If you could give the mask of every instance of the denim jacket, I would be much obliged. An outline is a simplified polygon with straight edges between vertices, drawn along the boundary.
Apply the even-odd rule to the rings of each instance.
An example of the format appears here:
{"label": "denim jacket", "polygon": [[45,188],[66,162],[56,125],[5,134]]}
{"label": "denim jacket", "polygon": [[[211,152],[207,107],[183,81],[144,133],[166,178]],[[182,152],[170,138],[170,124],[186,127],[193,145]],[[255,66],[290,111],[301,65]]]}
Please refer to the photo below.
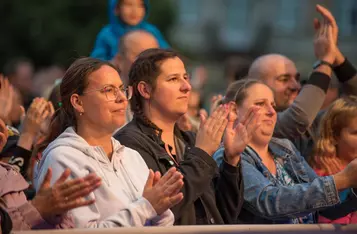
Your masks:
{"label": "denim jacket", "polygon": [[[244,184],[244,200],[243,209],[239,215],[238,222],[250,224],[254,223],[259,224],[271,223],[275,224],[280,223],[289,223],[290,219],[304,216],[310,213],[320,214],[331,219],[337,219],[357,210],[357,197],[353,190],[349,189],[339,192],[337,190],[332,176],[318,177],[312,169],[290,141],[285,139],[272,138],[269,144],[269,149],[277,158],[287,172],[292,178],[296,185],[287,187],[278,185],[276,180],[263,163],[260,157],[249,145],[242,154],[242,172]],[[222,161],[225,149],[221,148],[213,156],[218,164]]]}

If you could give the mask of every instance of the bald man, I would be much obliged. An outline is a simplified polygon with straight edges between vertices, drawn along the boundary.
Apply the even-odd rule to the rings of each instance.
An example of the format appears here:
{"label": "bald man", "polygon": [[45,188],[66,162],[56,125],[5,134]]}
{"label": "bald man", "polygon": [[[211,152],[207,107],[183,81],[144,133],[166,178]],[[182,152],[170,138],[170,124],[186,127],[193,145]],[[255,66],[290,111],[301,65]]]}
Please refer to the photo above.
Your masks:
{"label": "bald man", "polygon": [[300,75],[297,71],[295,64],[291,60],[284,56],[279,54],[270,54],[259,57],[252,64],[249,70],[248,75],[250,77],[255,77],[260,79],[266,83],[274,92],[277,111],[282,111],[288,108],[292,104],[301,88],[300,81]]}
{"label": "bald man", "polygon": [[[158,48],[159,46],[158,42],[154,36],[150,33],[142,30],[135,30],[127,33],[120,39],[118,53],[110,62],[120,69],[120,76],[124,85],[128,85],[129,77],[128,79],[130,68],[131,66],[137,56],[144,51],[151,48]],[[133,116],[130,109],[130,106],[128,106],[126,114],[126,123],[132,120]]]}
{"label": "bald man", "polygon": [[142,52],[148,49],[154,48],[158,48],[159,46],[158,42],[154,36],[148,32],[141,30],[134,30],[136,31],[131,31],[123,36],[120,41],[119,46],[119,51],[117,55],[113,58],[112,63],[116,65],[120,70],[120,75],[122,80],[124,84],[128,84],[128,76],[130,68],[136,57]]}
{"label": "bald man", "polygon": [[[312,154],[314,143],[314,138],[318,133],[318,129],[319,121],[324,112],[319,112],[325,100],[331,79],[332,72],[335,73],[346,93],[352,95],[357,95],[357,81],[356,70],[342,54],[337,47],[335,53],[334,60],[328,61],[329,64],[323,64],[315,65],[309,79],[299,94],[301,88],[300,81],[300,75],[297,70],[295,64],[285,56],[278,54],[268,54],[257,58],[252,64],[248,73],[248,77],[259,79],[269,86],[273,91],[275,96],[276,108],[278,112],[278,118],[273,137],[286,138],[292,141],[296,147],[307,160]],[[326,60],[323,56],[317,57],[318,62]],[[315,52],[319,45],[315,43]]]}

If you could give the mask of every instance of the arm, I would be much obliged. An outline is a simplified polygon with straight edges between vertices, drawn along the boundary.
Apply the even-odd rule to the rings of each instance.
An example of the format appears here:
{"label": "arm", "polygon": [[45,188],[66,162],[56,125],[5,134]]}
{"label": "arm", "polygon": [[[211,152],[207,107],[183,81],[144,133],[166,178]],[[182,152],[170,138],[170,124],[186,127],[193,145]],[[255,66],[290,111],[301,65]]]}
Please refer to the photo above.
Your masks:
{"label": "arm", "polygon": [[322,71],[317,71],[317,68],[311,75],[308,82],[301,91],[297,97],[292,105],[286,110],[282,112],[278,113],[278,118],[276,126],[274,132],[274,137],[282,138],[286,138],[292,140],[304,133],[313,122],[321,107],[324,101],[325,97],[330,81],[330,75],[329,75]]}
{"label": "arm", "polygon": [[334,69],[334,72],[339,81],[341,82],[344,93],[348,95],[357,95],[357,72],[355,67],[339,52],[337,57],[336,60],[336,65]]}
{"label": "arm", "polygon": [[[72,210],[71,213],[75,221],[75,227],[92,228],[104,228],[125,226],[129,227],[136,226],[144,226],[148,220],[154,219],[157,215],[155,211],[149,202],[144,198],[142,197],[129,204],[123,204],[124,208],[118,212],[102,219],[100,210],[104,207],[98,207],[97,203]],[[36,185],[36,190],[43,179],[48,168],[51,167],[53,176],[52,177],[51,184],[53,184],[60,176],[67,167],[71,170],[71,174],[70,178],[77,178],[85,176],[89,173],[88,168],[91,165],[82,165],[85,164],[76,158],[76,154],[82,154],[82,152],[74,152],[72,147],[60,147],[51,151],[47,156],[40,170]],[[103,185],[95,191],[90,194],[87,199],[96,199],[99,193],[103,193],[102,188],[107,185]],[[74,154],[69,154],[64,152],[71,152]]]}
{"label": "arm", "polygon": [[30,160],[32,152],[31,150],[26,150],[28,149],[23,148],[18,144],[14,150],[13,149],[13,153],[8,163],[15,167],[21,174],[24,178],[27,178],[27,170],[30,164]]}
{"label": "arm", "polygon": [[242,168],[244,183],[244,192],[245,208],[251,212],[257,214],[263,218],[275,220],[299,217],[323,208],[335,205],[339,203],[339,199],[332,176],[326,177],[315,178],[312,182],[299,184],[290,187],[282,186],[276,186],[259,171],[258,171],[254,165],[244,159],[242,162]]}
{"label": "arm", "polygon": [[240,163],[235,167],[227,163],[223,156],[222,162],[220,166],[220,176],[215,180],[216,200],[217,206],[223,219],[225,224],[236,224],[244,199],[243,180],[241,174],[241,168]]}
{"label": "arm", "polygon": [[[257,213],[261,216],[268,219],[275,219],[299,217],[315,211],[321,211],[320,213],[327,218],[334,219],[347,215],[356,209],[356,202],[357,198],[351,189],[347,189],[340,192],[337,191],[337,183],[332,176],[318,177],[311,167],[307,163],[303,157],[297,155],[300,159],[306,171],[310,182],[297,184],[289,187],[281,186],[276,186],[262,174],[258,171],[254,165],[246,160],[243,160],[242,164],[244,183],[244,197],[246,204],[246,208],[252,212]],[[294,146],[290,143],[295,152],[297,152]]]}
{"label": "arm", "polygon": [[108,30],[107,28],[103,28],[99,33],[96,39],[95,45],[90,55],[90,57],[91,57],[107,61],[107,60],[111,59],[109,53],[110,48],[106,40],[107,30]]}
{"label": "arm", "polygon": [[[40,214],[37,210],[31,203],[26,201],[24,204],[19,207],[10,208],[7,211],[12,220],[14,230],[19,230],[42,229],[66,229],[74,227],[73,221],[68,215],[54,218],[50,220],[44,220]],[[13,193],[5,196],[11,196],[15,199],[19,199],[20,196],[25,198],[25,194]]]}

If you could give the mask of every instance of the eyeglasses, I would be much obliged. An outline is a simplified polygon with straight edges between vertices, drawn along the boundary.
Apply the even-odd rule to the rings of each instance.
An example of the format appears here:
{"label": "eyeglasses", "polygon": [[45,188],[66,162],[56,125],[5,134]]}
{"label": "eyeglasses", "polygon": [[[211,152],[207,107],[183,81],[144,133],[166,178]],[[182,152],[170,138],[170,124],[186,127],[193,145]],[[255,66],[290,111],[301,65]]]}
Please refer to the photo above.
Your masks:
{"label": "eyeglasses", "polygon": [[108,101],[113,101],[117,99],[119,95],[120,91],[125,96],[127,100],[130,100],[132,96],[132,87],[125,87],[123,86],[119,87],[119,88],[112,85],[108,85],[103,88],[87,91],[82,93],[85,94],[98,91],[105,94]]}

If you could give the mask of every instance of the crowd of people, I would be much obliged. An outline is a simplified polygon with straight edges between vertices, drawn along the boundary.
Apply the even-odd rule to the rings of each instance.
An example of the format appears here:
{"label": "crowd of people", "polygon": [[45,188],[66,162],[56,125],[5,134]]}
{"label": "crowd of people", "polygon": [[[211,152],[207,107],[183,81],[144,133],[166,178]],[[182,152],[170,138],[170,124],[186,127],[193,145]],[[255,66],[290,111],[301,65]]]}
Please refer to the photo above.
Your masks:
{"label": "crowd of people", "polygon": [[[157,28],[146,21],[149,5],[147,0],[110,0],[110,24],[101,29],[90,57],[78,58],[53,85],[47,98],[30,95],[27,78],[24,82],[15,77],[23,77],[29,63],[26,59],[12,64],[5,75],[0,77],[0,220],[2,233],[8,233],[12,230],[82,228],[103,228],[182,225],[266,224],[357,223],[357,85],[357,71],[338,48],[338,27],[333,15],[324,7],[317,5],[316,10],[324,20],[314,20],[315,32],[313,43],[316,62],[306,83],[302,87],[299,73],[293,61],[281,54],[269,54],[258,57],[251,65],[244,76],[237,76],[229,85],[224,96],[215,96],[208,111],[199,108],[200,86],[191,80],[181,55],[170,47]],[[335,98],[327,98],[333,73],[337,76],[339,90]]]}

